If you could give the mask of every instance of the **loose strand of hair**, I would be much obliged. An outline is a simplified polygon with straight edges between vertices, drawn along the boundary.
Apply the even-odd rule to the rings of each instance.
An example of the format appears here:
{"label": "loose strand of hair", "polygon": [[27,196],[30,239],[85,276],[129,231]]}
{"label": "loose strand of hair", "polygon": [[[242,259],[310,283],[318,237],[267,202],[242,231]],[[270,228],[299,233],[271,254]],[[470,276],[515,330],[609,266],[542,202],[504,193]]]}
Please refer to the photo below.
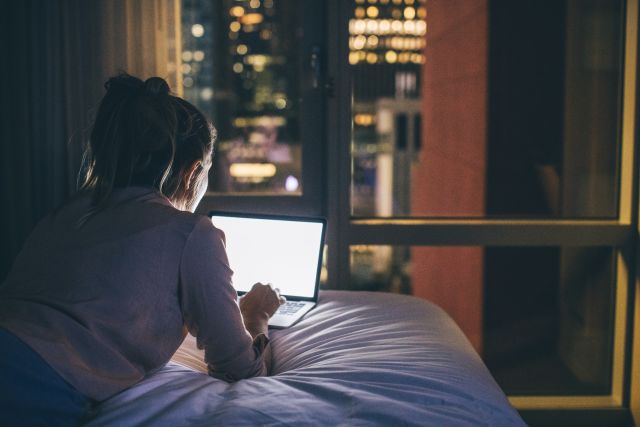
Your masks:
{"label": "loose strand of hair", "polygon": [[[91,203],[88,211],[79,219],[77,226],[81,227],[94,215],[105,207],[113,190],[120,154],[122,139],[120,124],[123,111],[128,99],[121,99],[116,101],[108,115],[104,127],[106,132],[98,138],[94,138],[96,132],[92,132],[93,137],[89,145],[90,160],[85,181],[80,189],[92,191]],[[103,160],[97,163],[97,157]]]}

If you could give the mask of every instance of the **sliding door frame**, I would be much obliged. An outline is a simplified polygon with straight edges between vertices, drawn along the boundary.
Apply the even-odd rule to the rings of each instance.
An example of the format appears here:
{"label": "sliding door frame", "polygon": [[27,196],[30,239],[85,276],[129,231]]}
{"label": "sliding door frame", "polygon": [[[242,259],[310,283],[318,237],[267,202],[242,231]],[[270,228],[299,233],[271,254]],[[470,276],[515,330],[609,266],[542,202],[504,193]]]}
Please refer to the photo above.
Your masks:
{"label": "sliding door frame", "polygon": [[[633,307],[633,285],[640,289],[640,280],[635,280],[638,227],[636,108],[638,17],[638,0],[626,0],[626,8],[620,166],[620,193],[617,219],[564,219],[530,220],[490,219],[402,219],[390,218],[378,219],[352,218],[350,212],[351,172],[352,93],[348,60],[348,18],[352,12],[349,1],[329,0],[328,4],[329,12],[329,48],[331,52],[328,70],[334,80],[335,96],[329,100],[328,132],[328,188],[327,213],[330,226],[328,237],[328,287],[338,289],[350,289],[349,245],[369,245],[490,246],[495,245],[518,246],[605,246],[614,247],[617,271],[614,287],[614,326],[612,348],[612,380],[610,394],[594,396],[513,396],[509,399],[516,408],[527,410],[605,408],[613,409],[633,406],[636,420],[640,425],[640,306],[640,292],[635,292],[635,343],[631,331],[631,311]],[[633,346],[634,352],[632,361],[629,349]],[[629,381],[631,369],[635,375]]]}

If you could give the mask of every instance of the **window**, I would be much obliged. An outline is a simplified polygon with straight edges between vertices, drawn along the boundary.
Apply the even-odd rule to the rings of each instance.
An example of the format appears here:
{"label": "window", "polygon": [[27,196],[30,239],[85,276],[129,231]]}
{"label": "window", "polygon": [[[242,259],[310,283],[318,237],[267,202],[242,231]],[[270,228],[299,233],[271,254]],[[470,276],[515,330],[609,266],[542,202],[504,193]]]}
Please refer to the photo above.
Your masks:
{"label": "window", "polygon": [[416,0],[224,0],[216,3],[183,0],[182,66],[184,95],[205,110],[220,130],[212,186],[201,208],[321,215],[328,217],[327,287],[401,292],[428,298],[445,307],[463,328],[517,408],[621,408],[629,395],[627,359],[629,294],[637,234],[634,184],[637,23],[637,0],[528,2],[507,0],[484,0],[468,3]]}
{"label": "window", "polygon": [[612,334],[614,317],[615,249],[611,247],[527,246],[456,246],[352,245],[350,249],[350,287],[361,290],[406,293],[438,302],[456,321],[479,352],[502,389],[510,396],[547,395],[597,396],[609,393],[611,381]]}
{"label": "window", "polygon": [[218,2],[182,0],[182,89],[184,96],[198,106],[215,124],[218,134],[209,190],[202,209],[265,211],[283,210],[309,214],[320,214],[322,195],[321,173],[323,118],[322,90],[319,79],[323,44],[320,31],[314,31],[314,22],[324,13],[318,2],[302,2],[291,0],[226,0]]}
{"label": "window", "polygon": [[557,1],[530,3],[506,0],[494,0],[464,8],[441,1],[404,1],[398,2],[355,3],[349,24],[350,58],[353,87],[353,114],[351,210],[355,217],[425,216],[452,217],[616,218],[617,212],[619,153],[619,127],[622,67],[622,1],[584,3]]}
{"label": "window", "polygon": [[[459,322],[517,408],[622,407],[627,390],[625,384],[626,319],[632,252],[628,242],[635,239],[632,215],[637,21],[636,1],[591,2],[553,1],[532,4],[500,0],[473,2],[473,6],[443,1],[355,1],[340,5],[334,24],[343,28],[332,44],[343,58],[330,69],[345,78],[335,85],[349,94],[336,102],[351,105],[351,111],[336,116],[336,135],[350,140],[350,146],[333,149],[328,175],[335,176],[328,199],[335,206],[330,220],[338,225],[333,237],[336,251],[329,261],[329,283],[341,288],[402,292],[425,297],[443,306]],[[426,28],[424,50],[412,51],[419,43],[412,40],[417,28]]]}

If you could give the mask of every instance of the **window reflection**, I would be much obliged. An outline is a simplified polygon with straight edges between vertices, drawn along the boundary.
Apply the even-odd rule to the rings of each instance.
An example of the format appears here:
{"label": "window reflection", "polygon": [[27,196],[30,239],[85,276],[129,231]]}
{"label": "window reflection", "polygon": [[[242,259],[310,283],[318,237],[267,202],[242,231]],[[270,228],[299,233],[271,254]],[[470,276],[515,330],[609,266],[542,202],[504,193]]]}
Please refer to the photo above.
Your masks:
{"label": "window reflection", "polygon": [[502,388],[510,395],[591,395],[608,394],[611,383],[611,347],[613,319],[613,286],[615,274],[614,250],[607,247],[451,247],[351,245],[351,283],[354,289],[403,293],[425,298],[437,304],[451,315],[481,355]]}

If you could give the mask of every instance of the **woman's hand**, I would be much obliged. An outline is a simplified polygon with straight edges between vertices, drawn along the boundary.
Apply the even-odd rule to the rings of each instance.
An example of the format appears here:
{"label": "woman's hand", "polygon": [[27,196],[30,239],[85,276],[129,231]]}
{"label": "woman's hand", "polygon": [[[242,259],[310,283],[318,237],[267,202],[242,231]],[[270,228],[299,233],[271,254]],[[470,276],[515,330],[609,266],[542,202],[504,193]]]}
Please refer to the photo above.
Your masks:
{"label": "woman's hand", "polygon": [[261,333],[267,334],[268,322],[269,318],[276,312],[280,305],[285,303],[286,299],[280,294],[278,289],[269,284],[256,283],[249,292],[246,293],[240,300],[239,304],[245,326],[253,338]]}

